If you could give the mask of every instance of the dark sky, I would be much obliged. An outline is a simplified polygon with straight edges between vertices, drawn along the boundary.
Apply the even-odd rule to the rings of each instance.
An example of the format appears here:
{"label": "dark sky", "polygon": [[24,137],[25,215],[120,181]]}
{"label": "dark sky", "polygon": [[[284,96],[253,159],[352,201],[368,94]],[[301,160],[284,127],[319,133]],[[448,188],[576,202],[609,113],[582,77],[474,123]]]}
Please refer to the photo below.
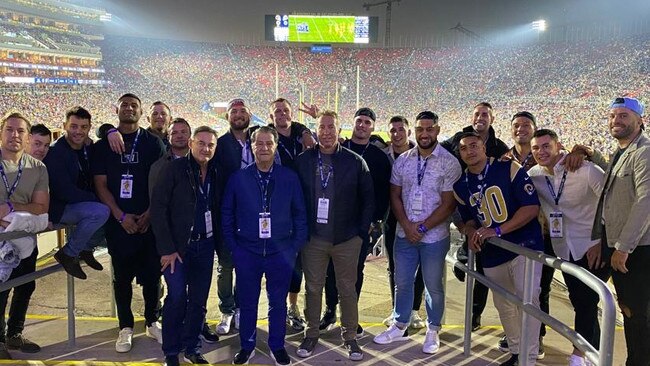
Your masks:
{"label": "dark sky", "polygon": [[[114,15],[113,26],[106,32],[160,38],[223,42],[243,41],[254,43],[264,39],[264,15],[280,13],[317,13],[321,12],[379,16],[380,42],[383,37],[386,5],[375,6],[368,12],[363,7],[364,0],[338,0],[316,1],[282,0],[242,0],[238,1],[216,0],[85,0],[86,3],[99,2],[101,6]],[[617,21],[626,22],[631,19],[650,18],[650,0],[453,0],[441,1],[404,0],[393,4],[392,19],[392,37],[429,37],[435,34],[442,34],[459,22],[476,33],[483,34],[496,30],[528,23],[539,18],[546,19],[550,26],[561,26],[575,22],[579,23]],[[367,0],[374,3],[382,0]]]}

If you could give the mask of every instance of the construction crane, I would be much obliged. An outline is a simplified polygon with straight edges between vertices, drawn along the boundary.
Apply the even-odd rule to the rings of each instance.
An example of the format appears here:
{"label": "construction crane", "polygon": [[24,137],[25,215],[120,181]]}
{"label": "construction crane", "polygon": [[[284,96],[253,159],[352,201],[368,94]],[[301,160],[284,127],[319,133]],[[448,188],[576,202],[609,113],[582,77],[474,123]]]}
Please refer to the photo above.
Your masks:
{"label": "construction crane", "polygon": [[385,47],[388,47],[390,44],[391,22],[392,4],[394,2],[398,3],[403,0],[387,0],[371,3],[364,3],[363,6],[368,12],[372,6],[377,6],[382,5],[386,5],[386,28],[384,42]]}

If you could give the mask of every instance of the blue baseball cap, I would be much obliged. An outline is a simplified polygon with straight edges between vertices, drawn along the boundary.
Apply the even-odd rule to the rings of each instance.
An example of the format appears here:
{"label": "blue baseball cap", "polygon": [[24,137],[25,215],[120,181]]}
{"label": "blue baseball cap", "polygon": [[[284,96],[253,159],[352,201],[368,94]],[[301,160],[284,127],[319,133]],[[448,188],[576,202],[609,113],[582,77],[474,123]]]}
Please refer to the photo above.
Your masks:
{"label": "blue baseball cap", "polygon": [[610,106],[610,109],[615,108],[623,107],[633,111],[640,116],[644,116],[644,107],[638,99],[626,97],[619,97],[614,100]]}

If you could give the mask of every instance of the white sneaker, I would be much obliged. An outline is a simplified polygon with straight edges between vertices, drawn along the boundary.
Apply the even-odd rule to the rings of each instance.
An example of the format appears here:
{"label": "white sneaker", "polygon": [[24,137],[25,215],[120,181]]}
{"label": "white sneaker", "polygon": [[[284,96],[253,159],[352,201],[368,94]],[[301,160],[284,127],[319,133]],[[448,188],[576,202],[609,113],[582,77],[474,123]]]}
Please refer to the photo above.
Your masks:
{"label": "white sneaker", "polygon": [[235,309],[234,318],[234,326],[236,330],[239,330],[240,324],[240,309],[236,308],[238,309]]}
{"label": "white sneaker", "polygon": [[392,343],[394,341],[405,341],[410,339],[404,336],[405,329],[400,329],[394,322],[387,330],[381,333],[373,338],[373,342],[379,344],[383,345]]}
{"label": "white sneaker", "polygon": [[388,317],[383,320],[383,324],[387,327],[391,326],[394,322],[394,318],[392,312]]}
{"label": "white sneaker", "polygon": [[215,331],[216,329],[217,334],[222,335],[228,334],[230,331],[231,324],[234,316],[234,314],[222,314],[221,317],[221,322],[217,325]]}
{"label": "white sneaker", "polygon": [[569,366],[586,366],[587,364],[584,357],[579,356],[574,354],[571,354],[570,358],[569,356]]}
{"label": "white sneaker", "polygon": [[123,353],[131,351],[132,346],[133,328],[126,327],[119,331],[117,340],[115,346],[116,352]]}
{"label": "white sneaker", "polygon": [[427,325],[425,321],[421,318],[417,311],[413,310],[411,314],[410,321],[410,327],[414,329],[422,329],[426,327]]}
{"label": "white sneaker", "polygon": [[161,322],[157,321],[153,323],[152,322],[151,326],[146,327],[145,335],[148,337],[155,339],[159,344],[163,344],[162,329]]}
{"label": "white sneaker", "polygon": [[427,329],[423,346],[423,352],[429,354],[433,354],[438,352],[440,347],[440,343],[439,336],[437,331],[431,329]]}

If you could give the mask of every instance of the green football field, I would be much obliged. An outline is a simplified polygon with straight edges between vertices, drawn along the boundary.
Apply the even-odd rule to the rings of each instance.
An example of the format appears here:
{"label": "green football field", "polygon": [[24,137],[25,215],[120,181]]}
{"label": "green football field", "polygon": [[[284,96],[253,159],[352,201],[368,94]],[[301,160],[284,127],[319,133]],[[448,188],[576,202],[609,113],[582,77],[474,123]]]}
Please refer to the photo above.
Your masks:
{"label": "green football field", "polygon": [[[355,16],[341,16],[337,17],[333,16],[324,17],[308,16],[295,16],[291,15],[289,22],[289,42],[295,42],[318,43],[354,43],[354,38]],[[305,27],[309,29],[306,33],[304,30]],[[299,32],[299,28],[304,28]]]}

